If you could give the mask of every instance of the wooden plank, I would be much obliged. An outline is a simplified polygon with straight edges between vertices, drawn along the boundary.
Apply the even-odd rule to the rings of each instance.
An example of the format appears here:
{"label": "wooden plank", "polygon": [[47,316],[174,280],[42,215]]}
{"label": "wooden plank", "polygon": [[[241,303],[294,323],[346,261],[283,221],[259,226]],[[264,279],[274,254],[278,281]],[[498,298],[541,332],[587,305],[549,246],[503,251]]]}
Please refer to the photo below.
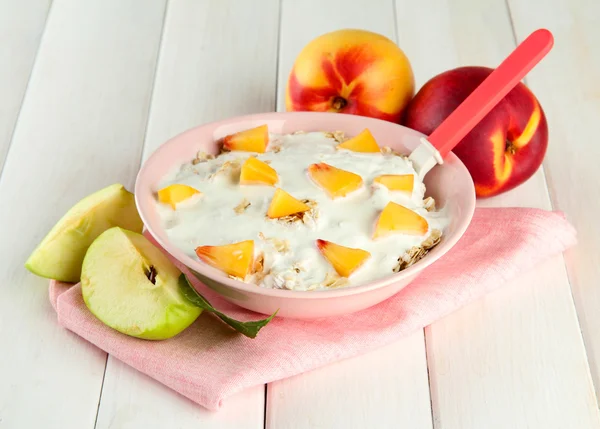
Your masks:
{"label": "wooden plank", "polygon": [[3,94],[0,98],[0,175],[3,167],[5,157],[8,150],[27,84],[45,25],[47,15],[51,0],[27,0],[19,1],[1,0],[0,5],[0,94]]}
{"label": "wooden plank", "polygon": [[[432,428],[423,336],[422,331],[394,344],[353,359],[347,360],[285,380],[269,383],[267,391],[267,428],[277,428],[322,427],[326,428],[351,427],[393,427]],[[328,1],[309,0],[300,2],[284,0],[282,7],[278,88],[278,110],[284,110],[285,85],[295,58],[303,47],[311,40],[321,34],[341,28],[362,28],[383,34],[395,40],[394,10],[392,2],[364,0],[351,2],[342,0]]]}
{"label": "wooden plank", "polygon": [[173,429],[178,428],[185,429],[194,427],[228,429],[263,428],[264,412],[264,385],[257,386],[235,395],[224,402],[223,407],[217,412],[210,412],[200,406],[114,358],[110,357],[102,393],[102,398],[95,429],[130,428],[158,429],[163,428]]}
{"label": "wooden plank", "polygon": [[98,0],[83,2],[75,0],[55,0],[21,111],[0,183],[0,200],[4,202],[0,211],[0,271],[2,278],[0,305],[0,342],[4,345],[0,368],[0,426],[8,428],[93,428],[105,366],[106,354],[59,326],[47,296],[47,281],[27,273],[23,267],[25,259],[54,223],[71,205],[84,196],[110,183],[120,181],[131,188],[137,170],[142,144],[164,13],[164,2],[160,0],[144,1]]}
{"label": "wooden plank", "polygon": [[[272,110],[275,102],[275,80],[279,5],[277,0],[264,1],[259,9],[251,2],[196,0],[171,1],[168,8],[144,152],[144,158],[169,138],[191,127],[214,120],[248,113]],[[105,383],[99,412],[97,428],[122,427],[178,427],[185,428],[199,425],[203,428],[262,428],[264,419],[264,385],[249,389],[226,401],[218,413],[210,412],[123,365],[111,356],[107,367]]]}
{"label": "wooden plank", "polygon": [[[596,428],[600,425],[579,328],[571,297],[562,257],[558,257],[503,289],[449,316],[426,329],[426,341],[435,427],[450,429],[526,427],[561,428],[567,427]],[[504,2],[500,0],[483,4],[462,0],[450,3],[440,0],[426,0],[416,3],[405,0],[397,0],[399,38],[414,66],[419,86],[435,74],[460,65],[483,65],[495,67],[514,47],[511,25]],[[550,203],[543,173],[541,169],[530,181],[513,191],[493,199],[480,201],[480,206],[530,206],[550,209]],[[544,61],[539,67],[539,72],[553,77],[556,68]],[[539,91],[541,101],[552,94]],[[423,32],[422,22],[428,22],[427,31]]]}
{"label": "wooden plank", "polygon": [[205,123],[234,116],[269,111],[273,111],[275,104],[275,92],[279,5],[278,0],[262,0],[259,7],[254,7],[248,2],[229,0],[216,2],[208,0],[178,0],[171,3],[167,16],[164,44],[161,55],[144,153],[144,158],[168,139],[189,128]]}
{"label": "wooden plank", "polygon": [[569,298],[564,281],[565,273],[562,257],[557,257],[541,265],[538,270],[524,275],[522,279],[449,316],[426,330],[432,402],[436,427],[447,429],[493,428],[600,428],[594,394],[582,345],[577,330],[574,310],[565,303]]}
{"label": "wooden plank", "polygon": [[[549,122],[551,139],[544,166],[554,207],[565,212],[578,231],[580,243],[567,254],[566,262],[573,294],[596,387],[596,392],[600,392],[600,335],[598,329],[600,325],[600,291],[598,287],[600,275],[600,229],[597,225],[600,208],[600,201],[597,197],[600,180],[597,164],[600,154],[596,124],[600,115],[600,86],[597,79],[600,74],[600,2],[592,0],[510,1],[509,4],[517,37],[520,41],[536,28],[545,27],[554,32],[555,46],[544,62],[544,67],[532,71],[528,78],[529,87],[542,97],[541,101]],[[552,10],[551,14],[540,14],[538,10]]]}
{"label": "wooden plank", "polygon": [[397,428],[401,427],[420,428],[432,428],[432,422],[429,404],[429,394],[423,332],[419,331],[409,337],[361,356],[348,359],[268,385],[267,394],[267,429],[324,428]]}

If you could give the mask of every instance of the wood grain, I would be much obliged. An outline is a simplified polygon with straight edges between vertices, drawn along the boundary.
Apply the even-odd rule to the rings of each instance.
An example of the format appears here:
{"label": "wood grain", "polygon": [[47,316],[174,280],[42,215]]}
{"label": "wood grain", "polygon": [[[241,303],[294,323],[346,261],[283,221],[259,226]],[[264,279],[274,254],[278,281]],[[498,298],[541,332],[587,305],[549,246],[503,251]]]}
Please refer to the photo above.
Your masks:
{"label": "wood grain", "polygon": [[123,363],[111,357],[102,391],[102,400],[95,429],[132,429],[137,428],[152,429],[156,428],[183,429],[198,427],[203,429],[208,428],[229,429],[262,428],[264,417],[264,385],[256,386],[229,398],[218,412],[208,411],[163,385]]}
{"label": "wood grain", "polygon": [[[267,391],[267,427],[272,429],[316,427],[331,428],[359,428],[370,427],[385,428],[408,427],[418,429],[432,427],[423,336],[422,331],[392,345],[359,357],[341,362],[285,380],[269,383]],[[388,1],[311,1],[283,1],[282,10],[278,87],[278,110],[284,110],[285,85],[294,61],[301,49],[312,39],[326,32],[344,28],[362,28],[380,33],[395,40],[394,5]]]}
{"label": "wood grain", "polygon": [[2,172],[3,166],[26,89],[44,28],[51,0],[26,0],[20,1],[0,0],[0,141],[0,175]]}
{"label": "wood grain", "polygon": [[[275,0],[264,1],[259,9],[251,2],[179,0],[170,2],[167,12],[144,150],[144,158],[166,140],[187,129],[214,120],[249,113],[273,110],[275,99],[279,3]],[[249,389],[227,400],[219,413],[210,412],[110,357],[98,416],[98,429],[119,428],[185,428],[189,427],[247,429],[262,428],[264,419],[264,385]]]}
{"label": "wood grain", "polygon": [[366,428],[371,427],[381,429],[404,427],[415,429],[433,428],[430,408],[426,362],[422,330],[409,337],[361,356],[345,360],[268,385],[266,429],[333,428]]}
{"label": "wood grain", "polygon": [[85,429],[94,427],[106,356],[103,352],[60,327],[48,300],[48,281],[27,273],[23,266],[25,259],[54,223],[80,198],[118,180],[131,187],[137,170],[143,139],[164,11],[163,0],[143,1],[99,0],[83,2],[75,0],[56,0],[53,5],[1,179],[0,193],[3,203],[0,212],[0,272],[3,278],[0,293],[0,341],[3,345],[0,375],[0,426],[13,429],[38,427],[66,429]]}
{"label": "wood grain", "polygon": [[[435,427],[447,429],[490,428],[599,428],[598,411],[594,403],[586,359],[562,258],[558,257],[502,289],[426,328],[427,351]],[[397,0],[399,38],[414,66],[419,86],[435,74],[460,65],[480,65],[495,67],[514,47],[511,24],[504,1],[476,3],[466,0],[449,3],[439,0],[427,0],[417,3]],[[528,206],[549,209],[550,203],[543,173],[541,169],[530,181],[513,191],[492,199],[480,201],[479,206]],[[541,73],[554,74],[554,69],[544,62],[538,66]],[[428,19],[430,23],[426,36],[421,38],[420,25]],[[410,8],[410,14],[401,13]]]}
{"label": "wood grain", "polygon": [[[557,428],[600,429],[600,419],[592,379],[600,386],[599,279],[600,231],[595,224],[600,210],[595,126],[600,113],[600,26],[600,3],[596,0],[522,0],[456,1],[432,0],[320,1],[264,0],[260,2],[193,0],[53,0],[0,0],[0,167],[0,276],[0,342],[7,346],[0,361],[0,428],[123,428],[261,428],[283,429],[308,427],[454,429]],[[47,282],[26,272],[22,263],[58,218],[78,199],[117,180],[131,188],[141,160],[170,137],[193,126],[225,117],[284,108],[285,83],[296,55],[307,42],[325,32],[345,27],[366,28],[397,40],[412,62],[418,87],[435,74],[460,65],[496,66],[514,46],[514,32],[520,41],[537,27],[548,27],[557,39],[552,53],[526,78],[549,118],[551,142],[544,168],[524,185],[498,197],[478,202],[480,206],[526,206],[563,209],[579,231],[579,245],[563,257],[554,258],[515,282],[453,314],[406,339],[367,354],[268,385],[266,405],[264,386],[256,386],[229,399],[218,413],[209,412],[111,357],[60,327],[47,298]]]}
{"label": "wood grain", "polygon": [[168,139],[192,127],[220,119],[252,113],[273,111],[275,103],[279,6],[278,0],[262,0],[259,8],[238,0],[214,1],[175,0],[171,3],[167,16],[164,39],[156,81],[155,90],[144,153],[144,158]]}
{"label": "wood grain", "polygon": [[[600,183],[598,164],[600,157],[600,146],[598,142],[598,121],[600,111],[600,2],[593,0],[511,1],[509,5],[518,40],[522,40],[532,31],[540,27],[547,27],[555,36],[555,47],[544,61],[543,66],[533,70],[527,78],[530,87],[539,98],[548,120],[550,135],[550,143],[544,165],[554,208],[565,212],[578,231],[579,244],[566,254],[567,266],[573,294],[597,392],[600,392],[600,311],[600,263],[600,229],[597,224],[600,213]],[[546,13],[533,13],[543,9]]]}

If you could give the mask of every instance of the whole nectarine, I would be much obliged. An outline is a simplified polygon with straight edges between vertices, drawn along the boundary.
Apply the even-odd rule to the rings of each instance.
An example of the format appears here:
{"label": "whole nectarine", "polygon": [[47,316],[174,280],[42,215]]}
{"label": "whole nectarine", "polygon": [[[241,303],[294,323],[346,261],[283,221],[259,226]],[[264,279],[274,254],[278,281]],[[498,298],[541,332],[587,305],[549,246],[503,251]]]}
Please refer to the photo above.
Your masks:
{"label": "whole nectarine", "polygon": [[403,51],[391,40],[379,34],[363,30],[344,29],[322,35],[306,45],[297,58],[289,76],[286,92],[286,107],[288,111],[314,111],[347,113],[378,118],[398,123],[406,106],[414,94],[414,82],[413,73],[409,62]]}
{"label": "whole nectarine", "polygon": [[[541,165],[546,152],[548,141],[548,130],[546,118],[538,100],[524,84],[519,83],[475,128],[462,139],[453,151],[465,164],[474,179],[477,197],[489,197],[509,190],[521,184],[531,177]],[[425,134],[430,134],[480,84],[494,70],[486,67],[460,67],[437,75],[427,82],[418,92],[407,108],[403,124]]]}

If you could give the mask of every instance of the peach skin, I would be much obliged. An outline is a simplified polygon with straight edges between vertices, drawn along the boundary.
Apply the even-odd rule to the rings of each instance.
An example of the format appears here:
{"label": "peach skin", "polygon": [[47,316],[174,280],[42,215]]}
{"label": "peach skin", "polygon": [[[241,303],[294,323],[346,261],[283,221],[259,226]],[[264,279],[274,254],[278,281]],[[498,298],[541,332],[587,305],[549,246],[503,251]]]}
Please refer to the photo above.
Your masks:
{"label": "peach skin", "polygon": [[392,41],[382,35],[364,30],[344,29],[325,34],[311,41],[299,54],[289,76],[286,92],[286,107],[288,111],[310,111],[346,113],[372,117],[393,122],[399,122],[406,106],[414,94],[414,79],[411,66],[403,51]]}
{"label": "peach skin", "polygon": [[[541,165],[545,155],[548,143],[548,127],[543,110],[534,94],[523,84],[519,83],[460,141],[453,151],[462,161],[470,172],[475,184],[477,197],[488,197],[505,192],[521,184],[531,177]],[[423,86],[409,105],[403,122],[406,126],[429,135],[489,76],[493,69],[482,67],[462,67],[447,71],[434,77]]]}

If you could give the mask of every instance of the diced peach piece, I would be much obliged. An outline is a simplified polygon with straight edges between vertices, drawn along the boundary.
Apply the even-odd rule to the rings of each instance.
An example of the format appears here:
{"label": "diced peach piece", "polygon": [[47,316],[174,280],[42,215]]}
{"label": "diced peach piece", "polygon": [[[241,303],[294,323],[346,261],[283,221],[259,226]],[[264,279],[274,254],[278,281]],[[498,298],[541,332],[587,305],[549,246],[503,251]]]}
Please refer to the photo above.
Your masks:
{"label": "diced peach piece", "polygon": [[327,259],[339,275],[343,277],[348,277],[361,266],[362,266],[371,255],[369,252],[361,249],[345,247],[325,240],[317,239],[317,246],[322,255]]}
{"label": "diced peach piece", "polygon": [[268,129],[267,125],[262,125],[257,127],[232,134],[227,136],[222,139],[223,148],[232,151],[243,151],[264,153],[269,142]]}
{"label": "diced peach piece", "polygon": [[373,237],[374,239],[396,233],[400,233],[412,235],[424,235],[428,230],[428,224],[425,218],[413,211],[403,206],[390,201],[382,211],[376,223],[375,229]]}
{"label": "diced peach piece", "polygon": [[333,199],[346,196],[348,194],[360,188],[363,183],[361,176],[357,175],[357,174],[334,167],[325,163],[311,164],[308,169],[309,175],[314,182],[328,193],[329,196]]}
{"label": "diced peach piece", "polygon": [[170,204],[173,209],[176,209],[176,204],[181,202],[197,194],[201,194],[201,192],[187,185],[181,184],[174,184],[166,187],[158,191],[158,198],[161,203]]}
{"label": "diced peach piece", "polygon": [[402,191],[412,193],[414,185],[414,175],[410,174],[406,174],[404,175],[382,175],[375,178],[374,181],[375,183],[379,183],[386,187],[392,191]]}
{"label": "diced peach piece", "polygon": [[292,196],[288,193],[279,188],[275,192],[267,212],[267,216],[272,219],[279,218],[290,215],[304,212],[310,210],[310,207]]}
{"label": "diced peach piece", "polygon": [[240,184],[246,185],[251,184],[260,184],[273,185],[277,183],[278,179],[277,172],[267,164],[253,157],[249,157],[244,163],[241,168],[240,179]]}
{"label": "diced peach piece", "polygon": [[338,149],[345,149],[356,152],[371,153],[379,153],[380,149],[375,139],[371,133],[369,129],[364,129],[363,131],[354,137],[342,143],[337,146]]}
{"label": "diced peach piece", "polygon": [[195,249],[197,256],[204,262],[225,272],[226,274],[244,279],[249,272],[254,262],[254,242],[250,240],[240,242],[226,245],[214,246],[200,246]]}

